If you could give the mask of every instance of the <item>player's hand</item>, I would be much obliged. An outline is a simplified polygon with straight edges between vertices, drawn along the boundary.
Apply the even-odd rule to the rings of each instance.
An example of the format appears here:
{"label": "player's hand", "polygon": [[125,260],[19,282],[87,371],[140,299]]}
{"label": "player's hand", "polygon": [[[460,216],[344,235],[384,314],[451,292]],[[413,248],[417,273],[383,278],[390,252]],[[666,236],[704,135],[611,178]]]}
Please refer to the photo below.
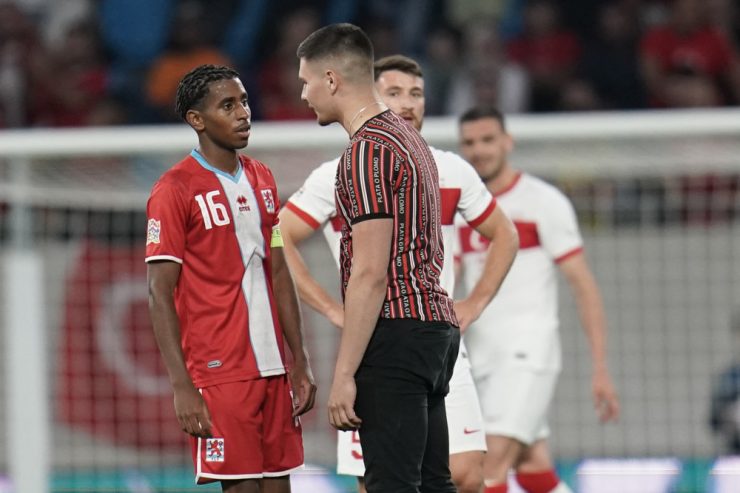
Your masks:
{"label": "player's hand", "polygon": [[466,299],[454,301],[454,309],[458,320],[461,333],[464,333],[467,328],[479,317],[482,310],[473,300],[466,298]]}
{"label": "player's hand", "polygon": [[337,304],[337,305],[331,308],[326,314],[326,316],[332,324],[336,327],[341,330],[343,328],[344,318],[344,310],[342,305]]}
{"label": "player's hand", "polygon": [[293,417],[299,416],[307,412],[313,408],[317,389],[311,369],[307,361],[302,363],[295,363],[289,374],[291,385],[293,392]]}
{"label": "player's hand", "polygon": [[335,428],[342,431],[355,430],[360,427],[362,420],[354,413],[354,406],[356,395],[356,384],[353,377],[341,377],[335,376],[331,389],[328,404],[329,422]]}
{"label": "player's hand", "polygon": [[212,423],[208,409],[202,395],[192,384],[174,389],[174,405],[177,418],[183,431],[193,436],[203,438],[208,438],[212,437]]}
{"label": "player's hand", "polygon": [[619,400],[613,384],[607,370],[601,370],[595,372],[592,378],[592,390],[595,409],[601,422],[615,421],[618,419],[620,410],[619,405]]}

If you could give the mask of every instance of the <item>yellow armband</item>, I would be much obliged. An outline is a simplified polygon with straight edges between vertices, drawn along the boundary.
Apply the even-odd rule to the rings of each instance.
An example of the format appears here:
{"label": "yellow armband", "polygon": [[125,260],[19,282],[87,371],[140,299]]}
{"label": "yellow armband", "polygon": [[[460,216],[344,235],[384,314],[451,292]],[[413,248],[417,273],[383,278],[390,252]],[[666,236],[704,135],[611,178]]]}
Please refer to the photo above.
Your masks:
{"label": "yellow armband", "polygon": [[272,233],[270,245],[271,248],[280,248],[284,247],[284,243],[282,237],[281,231],[279,227],[275,227],[272,229]]}

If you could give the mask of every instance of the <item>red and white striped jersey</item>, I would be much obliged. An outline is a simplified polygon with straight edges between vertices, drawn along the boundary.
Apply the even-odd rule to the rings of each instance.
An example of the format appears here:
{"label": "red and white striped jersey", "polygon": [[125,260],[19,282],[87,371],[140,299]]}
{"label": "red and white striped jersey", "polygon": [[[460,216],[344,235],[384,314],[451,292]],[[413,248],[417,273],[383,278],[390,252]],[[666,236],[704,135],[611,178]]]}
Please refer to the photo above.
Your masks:
{"label": "red and white striped jersey", "polygon": [[437,168],[428,146],[416,129],[391,111],[387,110],[365,122],[352,137],[339,162],[335,193],[338,215],[342,221],[342,237],[340,245],[340,267],[343,297],[350,278],[353,258],[353,226],[362,221],[386,217],[394,222],[387,279],[387,289],[380,317],[391,319],[405,318],[426,321],[445,321],[457,325],[452,300],[441,286],[439,280],[443,264],[443,244],[441,234],[441,206]]}
{"label": "red and white striped jersey", "polygon": [[147,205],[147,231],[146,262],[173,261],[183,265],[175,293],[175,303],[180,324],[182,348],[190,375],[197,387],[280,374],[285,374],[283,339],[273,298],[270,253],[270,242],[273,228],[277,227],[279,202],[275,181],[269,168],[260,162],[245,156],[240,156],[240,167],[234,177],[209,165],[202,155],[195,151],[166,172],[154,186]]}
{"label": "red and white striped jersey", "polygon": [[[496,365],[512,363],[537,369],[558,370],[561,366],[560,343],[558,329],[557,263],[582,250],[582,241],[574,209],[568,199],[552,185],[528,174],[520,174],[509,188],[496,196],[497,203],[516,226],[519,235],[520,249],[497,294],[478,319],[466,332],[465,337],[474,373],[486,372]],[[465,287],[469,290],[476,284],[483,269],[489,241],[459,219],[459,251],[463,263]]]}
{"label": "red and white striped jersey", "polygon": [[[485,220],[495,209],[496,203],[472,166],[455,153],[440,150],[430,146],[438,171],[441,201],[442,229],[445,257],[440,280],[441,285],[451,295],[455,286],[454,264],[452,258],[456,240],[455,214],[459,213],[469,224],[476,226]],[[338,159],[334,159],[323,163],[313,170],[300,188],[286,202],[285,207],[292,211],[314,230],[321,227],[333,257],[339,266],[339,247],[341,235],[341,223],[337,215],[334,193]]]}

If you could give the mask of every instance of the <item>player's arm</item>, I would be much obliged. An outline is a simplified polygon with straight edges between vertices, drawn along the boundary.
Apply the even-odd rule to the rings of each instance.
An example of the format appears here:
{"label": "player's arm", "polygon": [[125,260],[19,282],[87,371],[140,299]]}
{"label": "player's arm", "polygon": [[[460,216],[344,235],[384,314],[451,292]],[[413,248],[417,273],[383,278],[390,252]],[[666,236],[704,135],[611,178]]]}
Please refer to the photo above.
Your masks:
{"label": "player's arm", "polygon": [[314,309],[326,317],[335,327],[342,328],[343,322],[343,308],[340,302],[332,297],[311,274],[298,248],[299,244],[313,235],[316,230],[286,206],[279,213],[280,223],[284,244],[284,250],[285,258],[293,275],[300,299]]}
{"label": "player's arm", "polygon": [[329,419],[331,424],[338,429],[353,429],[359,427],[361,421],[354,412],[356,389],[354,377],[373,333],[380,313],[387,288],[387,278],[393,230],[393,218],[388,218],[365,220],[354,224],[352,230],[353,246],[352,269],[345,292],[344,301],[344,326],[341,336],[334,377],[329,399]]}
{"label": "player's arm", "polygon": [[205,402],[193,383],[187,370],[181,346],[180,327],[174,303],[174,292],[181,270],[180,263],[169,261],[156,261],[147,263],[147,274],[149,298],[149,310],[155,337],[173,388],[175,410],[177,418],[183,430],[191,435],[204,438],[211,436],[211,419]]}
{"label": "player's arm", "polygon": [[279,241],[273,240],[271,251],[272,261],[273,291],[280,324],[293,357],[293,367],[290,372],[290,376],[294,397],[294,416],[298,416],[308,411],[314,406],[316,387],[309,363],[308,353],[305,346],[302,331],[302,321],[294,282]]}
{"label": "player's arm", "polygon": [[594,400],[594,405],[601,421],[617,420],[619,413],[619,401],[607,366],[606,345],[606,320],[600,291],[584,254],[578,251],[559,262],[559,266],[566,278],[575,297],[582,325],[589,342],[593,366],[592,389]]}
{"label": "player's arm", "polygon": [[496,294],[512,263],[518,250],[519,241],[516,229],[512,222],[500,208],[496,207],[488,217],[475,227],[476,231],[491,241],[487,253],[483,271],[477,283],[471,290],[466,298],[455,303],[455,310],[461,331],[466,330],[469,325],[474,322]]}

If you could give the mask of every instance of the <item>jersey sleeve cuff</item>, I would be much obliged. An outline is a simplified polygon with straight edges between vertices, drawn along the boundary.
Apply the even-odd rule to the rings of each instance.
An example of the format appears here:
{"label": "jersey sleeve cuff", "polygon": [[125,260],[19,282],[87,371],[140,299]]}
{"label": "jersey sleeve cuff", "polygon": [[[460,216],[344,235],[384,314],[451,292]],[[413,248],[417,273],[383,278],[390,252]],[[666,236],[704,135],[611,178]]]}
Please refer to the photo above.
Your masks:
{"label": "jersey sleeve cuff", "polygon": [[566,260],[571,257],[581,253],[583,252],[583,247],[579,246],[555,258],[555,263],[560,263]]}
{"label": "jersey sleeve cuff", "polygon": [[370,213],[355,217],[351,220],[351,224],[356,224],[364,221],[376,219],[391,219],[394,217],[393,214],[387,213]]}
{"label": "jersey sleeve cuff", "polygon": [[322,225],[318,221],[309,214],[291,202],[289,201],[285,203],[285,207],[296,215],[313,229],[316,230]]}
{"label": "jersey sleeve cuff", "polygon": [[145,258],[145,262],[147,263],[159,261],[172,261],[180,264],[184,263],[182,259],[175,256],[167,255],[156,255],[150,256]]}
{"label": "jersey sleeve cuff", "polygon": [[488,206],[486,208],[479,216],[472,220],[467,222],[471,227],[475,228],[485,221],[493,212],[497,205],[496,199],[492,199]]}

